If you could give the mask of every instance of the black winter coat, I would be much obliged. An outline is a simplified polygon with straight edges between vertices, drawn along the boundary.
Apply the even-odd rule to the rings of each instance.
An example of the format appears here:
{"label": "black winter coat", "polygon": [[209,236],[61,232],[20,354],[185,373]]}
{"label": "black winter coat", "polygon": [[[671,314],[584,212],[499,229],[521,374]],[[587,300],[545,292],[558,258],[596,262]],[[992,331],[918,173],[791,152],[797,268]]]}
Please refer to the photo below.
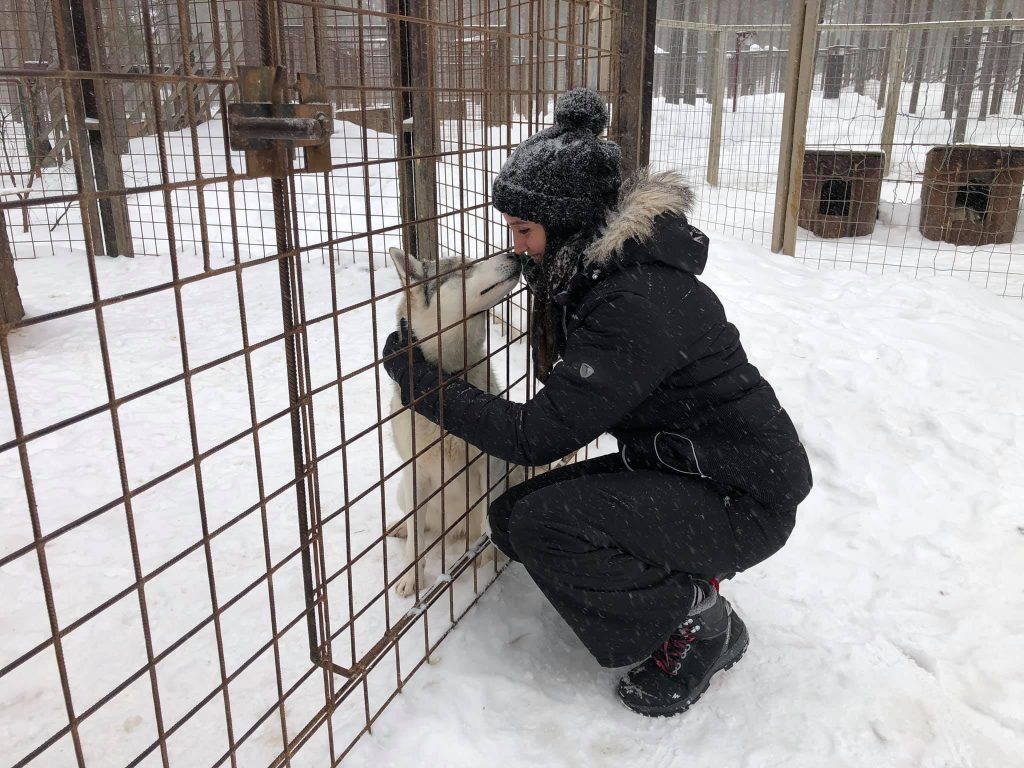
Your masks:
{"label": "black winter coat", "polygon": [[[516,464],[535,466],[550,463],[586,445],[606,432],[618,440],[626,465],[698,475],[721,487],[747,493],[769,511],[792,511],[809,493],[812,483],[809,463],[792,421],[757,368],[747,360],[738,335],[714,293],[696,278],[707,263],[708,237],[688,224],[683,209],[690,195],[674,174],[660,174],[640,183],[625,198],[600,238],[588,249],[589,265],[557,299],[564,305],[565,350],[542,389],[527,403],[510,402],[482,391],[457,378],[443,386],[443,427],[486,452]],[[438,422],[442,411],[438,396],[425,395],[416,405],[417,411]],[[417,398],[438,383],[415,373]]]}

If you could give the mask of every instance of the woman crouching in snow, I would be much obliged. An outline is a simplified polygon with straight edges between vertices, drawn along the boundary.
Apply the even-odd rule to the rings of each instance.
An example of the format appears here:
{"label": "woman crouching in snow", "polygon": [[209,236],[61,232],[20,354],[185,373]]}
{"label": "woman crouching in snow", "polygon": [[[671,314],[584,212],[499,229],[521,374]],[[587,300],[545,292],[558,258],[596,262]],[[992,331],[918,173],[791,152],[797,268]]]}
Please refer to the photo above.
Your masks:
{"label": "woman crouching in snow", "polygon": [[734,664],[748,647],[748,629],[718,590],[720,579],[753,566],[782,548],[794,526],[796,507],[811,491],[811,469],[795,429],[772,389],[746,357],[738,336],[714,293],[697,279],[707,260],[708,238],[685,219],[693,194],[676,174],[642,175],[620,190],[619,147],[598,137],[608,123],[605,105],[594,91],[578,89],[565,94],[555,106],[555,124],[522,142],[499,172],[492,189],[493,202],[509,224],[533,303],[532,345],[537,375],[545,385],[528,403],[508,402],[458,379],[442,382],[437,369],[416,352],[410,367],[406,331],[391,334],[384,348],[385,368],[399,384],[406,404],[417,398],[416,411],[485,452],[518,465],[540,466],[570,454],[607,432],[617,439],[620,451],[557,469],[515,486],[489,506],[492,542],[521,564],[600,664],[611,667],[640,663],[623,676],[617,692],[627,707],[646,715],[670,715],[686,710],[705,690],[713,674]]}

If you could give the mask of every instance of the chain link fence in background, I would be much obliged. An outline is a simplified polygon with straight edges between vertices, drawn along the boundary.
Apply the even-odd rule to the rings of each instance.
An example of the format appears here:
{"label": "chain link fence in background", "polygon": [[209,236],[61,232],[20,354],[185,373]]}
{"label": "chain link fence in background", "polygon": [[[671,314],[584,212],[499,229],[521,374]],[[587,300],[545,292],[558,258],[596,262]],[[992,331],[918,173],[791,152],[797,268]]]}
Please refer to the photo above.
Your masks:
{"label": "chain link fence in background", "polygon": [[[1024,6],[1017,0],[823,0],[809,3],[810,23],[800,36],[791,35],[791,9],[783,4],[715,3],[663,0],[660,4],[651,161],[657,167],[679,167],[700,189],[696,223],[765,245],[774,244],[804,261],[822,267],[920,275],[953,274],[1009,297],[1024,297],[1024,216],[1018,216],[1024,167]],[[787,103],[796,122],[786,129]],[[787,209],[794,226],[785,234]],[[780,182],[789,192],[779,201]]]}

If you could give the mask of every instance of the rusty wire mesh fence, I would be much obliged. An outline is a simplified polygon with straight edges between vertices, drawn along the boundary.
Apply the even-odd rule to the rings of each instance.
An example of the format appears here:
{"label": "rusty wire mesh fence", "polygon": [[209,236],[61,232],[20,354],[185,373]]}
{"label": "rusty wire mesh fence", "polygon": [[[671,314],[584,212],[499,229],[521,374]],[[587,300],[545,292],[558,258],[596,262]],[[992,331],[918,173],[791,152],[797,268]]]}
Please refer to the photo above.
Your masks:
{"label": "rusty wire mesh fence", "polygon": [[[395,445],[409,415],[395,415],[378,351],[408,295],[387,255],[401,246],[450,278],[507,247],[505,227],[489,204],[490,180],[516,143],[548,122],[554,96],[575,85],[593,85],[616,104],[620,2],[360,0],[344,5],[302,0],[0,0],[0,230],[3,255],[14,259],[17,303],[0,334],[5,408],[0,416],[0,579],[6,599],[0,645],[0,764],[18,766],[323,766],[338,764],[501,568],[473,535],[468,516],[486,504],[486,491],[470,494],[470,479],[483,460],[448,467],[442,481],[470,498],[443,510],[443,527],[413,541],[420,574],[392,535],[427,504],[445,505],[449,488],[402,505],[397,490],[404,475],[425,470],[433,442],[404,458]],[[302,71],[334,130],[326,145],[299,150],[272,149],[270,162],[233,148],[228,105],[243,102],[240,66],[266,66],[251,75],[291,86]],[[489,315],[480,343],[493,389],[523,400],[531,387],[523,296],[517,292]],[[509,470],[487,466],[487,487],[502,488]],[[275,109],[303,94],[274,90]],[[397,595],[394,586],[411,573],[411,596]]]}
{"label": "rusty wire mesh fence", "polygon": [[[664,0],[660,4],[651,162],[657,167],[679,167],[699,187],[698,224],[760,244],[771,245],[818,267],[916,275],[956,275],[1008,297],[1024,297],[1024,217],[1019,214],[1024,160],[1024,5],[1018,0],[901,0],[821,1],[762,5]],[[811,17],[800,35],[792,34],[792,10],[806,7]]]}

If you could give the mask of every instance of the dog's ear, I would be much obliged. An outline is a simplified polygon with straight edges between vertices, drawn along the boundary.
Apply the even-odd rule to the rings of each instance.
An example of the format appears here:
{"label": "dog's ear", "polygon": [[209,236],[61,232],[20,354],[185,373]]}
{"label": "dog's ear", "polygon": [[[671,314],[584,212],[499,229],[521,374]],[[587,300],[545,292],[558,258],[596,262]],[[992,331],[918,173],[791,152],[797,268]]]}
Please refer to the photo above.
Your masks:
{"label": "dog's ear", "polygon": [[423,264],[413,256],[405,254],[404,250],[393,247],[389,249],[389,254],[393,264],[404,286],[408,286],[410,283],[422,281],[425,276],[425,272]]}

